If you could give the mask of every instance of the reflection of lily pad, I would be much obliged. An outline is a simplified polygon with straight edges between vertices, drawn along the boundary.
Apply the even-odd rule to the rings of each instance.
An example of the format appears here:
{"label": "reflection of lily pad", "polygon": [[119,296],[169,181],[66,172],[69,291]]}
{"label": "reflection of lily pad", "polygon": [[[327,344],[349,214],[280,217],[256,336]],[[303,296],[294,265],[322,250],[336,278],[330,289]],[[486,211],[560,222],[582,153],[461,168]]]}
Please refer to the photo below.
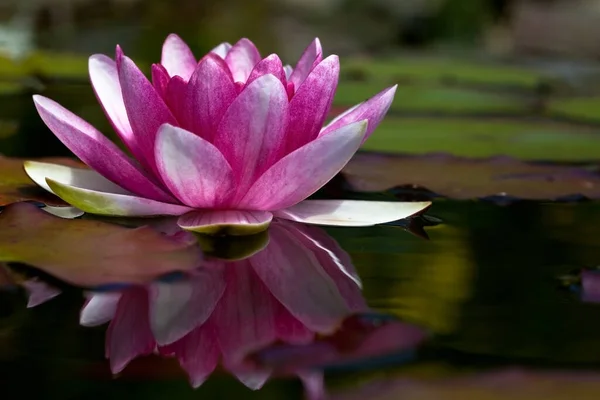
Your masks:
{"label": "reflection of lily pad", "polygon": [[362,149],[390,153],[421,154],[436,152],[446,152],[457,156],[472,157],[486,157],[502,155],[531,160],[578,161],[597,160],[600,156],[600,132],[596,129],[573,126],[566,124],[498,119],[444,118],[394,118],[390,116],[384,120],[374,133],[365,143]]}
{"label": "reflection of lily pad", "polygon": [[159,276],[170,272],[190,270],[199,266],[201,256],[201,252],[195,238],[192,234],[185,232],[171,236],[164,235],[149,227],[131,229],[120,226],[92,220],[69,220],[55,217],[26,202],[7,206],[0,216],[0,262],[19,262],[37,267],[61,279],[78,285],[91,286],[113,283],[138,283],[147,282]]}
{"label": "reflection of lily pad", "polygon": [[477,160],[459,158],[448,156],[411,156],[403,157],[377,154],[359,153],[349,163],[343,171],[353,189],[361,191],[380,191],[403,185],[415,185],[424,187],[434,192],[451,198],[466,199],[502,194],[523,199],[552,199],[573,195],[581,195],[595,199],[600,198],[600,175],[592,171],[575,167],[555,166],[527,163],[508,158]]}
{"label": "reflection of lily pad", "polygon": [[[23,163],[26,159],[11,158],[0,156],[0,206],[22,201],[38,201],[46,204],[60,206],[68,205],[65,202],[36,185],[26,174],[23,168]],[[65,158],[46,158],[38,160],[77,167],[82,167],[81,163],[71,159]]]}

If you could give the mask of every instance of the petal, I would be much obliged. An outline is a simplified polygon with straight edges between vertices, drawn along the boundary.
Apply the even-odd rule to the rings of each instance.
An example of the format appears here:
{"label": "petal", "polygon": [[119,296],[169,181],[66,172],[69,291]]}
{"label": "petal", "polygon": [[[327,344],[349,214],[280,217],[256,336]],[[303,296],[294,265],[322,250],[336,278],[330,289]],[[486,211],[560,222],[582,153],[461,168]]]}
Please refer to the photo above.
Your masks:
{"label": "petal", "polygon": [[78,117],[55,102],[42,96],[36,95],[33,98],[36,107],[42,119],[59,140],[86,164],[111,181],[132,192],[142,196],[161,201],[172,201],[171,197],[150,180],[142,170],[138,167],[112,142],[84,120]]}
{"label": "petal", "polygon": [[309,329],[300,321],[296,318],[279,302],[276,307],[276,314],[275,318],[277,337],[283,342],[296,345],[308,344],[314,341],[315,333]]}
{"label": "petal", "polygon": [[175,76],[170,79],[167,85],[164,97],[164,100],[174,117],[178,120],[179,124],[183,125],[187,115],[186,109],[188,105],[186,97],[187,89],[187,84],[185,80],[179,76]]}
{"label": "petal", "polygon": [[247,355],[270,344],[276,340],[276,330],[274,322],[274,299],[262,282],[257,277],[254,271],[247,261],[227,263],[226,276],[227,288],[215,311],[215,324],[217,331],[217,335],[225,363],[232,366],[238,365]]}
{"label": "petal", "polygon": [[327,134],[347,124],[366,119],[369,121],[368,127],[363,143],[372,133],[383,119],[393,101],[397,86],[396,85],[381,92],[370,99],[354,107],[335,119],[329,124],[323,128],[319,135],[320,136]]}
{"label": "petal", "polygon": [[390,222],[409,217],[429,207],[432,202],[391,202],[348,200],[306,200],[286,209],[277,211],[275,215],[282,218],[309,224],[344,226],[370,226]]}
{"label": "petal", "polygon": [[253,371],[237,371],[233,367],[231,372],[232,372],[240,382],[244,384],[248,388],[252,390],[257,390],[261,389],[270,377],[271,373],[270,371],[259,371],[261,370]]}
{"label": "petal", "polygon": [[158,176],[154,159],[154,151],[156,136],[159,128],[163,123],[177,124],[174,117],[160,96],[148,80],[131,59],[123,55],[117,62],[125,107],[138,144],[143,157],[138,160]]}
{"label": "petal", "polygon": [[226,56],[225,60],[231,71],[235,82],[246,82],[246,81],[255,65],[260,62],[261,58],[259,51],[254,44],[249,39],[243,38],[236,43],[229,51]]}
{"label": "petal", "polygon": [[212,141],[222,117],[237,95],[237,90],[230,72],[226,64],[221,58],[209,54],[200,61],[188,84],[186,98],[186,115],[181,122],[183,127],[211,142]]}
{"label": "petal", "polygon": [[339,325],[342,319],[349,315],[351,311],[339,291],[335,283],[325,271],[310,249],[285,229],[278,225],[272,225],[270,233],[270,243],[263,251],[254,255],[249,261],[258,276],[277,300],[283,304],[292,315],[303,323],[308,329],[323,334],[332,333]]}
{"label": "petal", "polygon": [[285,72],[284,72],[282,63],[280,59],[277,54],[272,54],[262,60],[255,66],[246,82],[246,86],[256,79],[262,76],[267,74],[271,74],[278,78],[282,83],[282,84],[286,84]]}
{"label": "petal", "polygon": [[164,66],[170,77],[179,76],[186,81],[189,79],[194,71],[197,62],[195,57],[186,43],[176,34],[170,34],[164,42],[162,50],[161,63]]}
{"label": "petal", "polygon": [[337,56],[330,56],[316,66],[300,87],[296,86],[296,91],[290,102],[290,118],[287,135],[286,152],[290,152],[308,143],[317,137],[330,110],[338,83],[339,73],[339,60]]}
{"label": "petal", "polygon": [[110,321],[114,316],[116,312],[118,303],[121,297],[121,292],[111,292],[109,293],[95,293],[91,294],[80,312],[80,325],[89,327],[101,325]]}
{"label": "petal", "polygon": [[153,64],[151,67],[151,71],[152,83],[155,89],[160,96],[164,99],[166,95],[167,88],[170,78],[165,68],[160,64]]}
{"label": "petal", "polygon": [[315,192],[335,176],[347,163],[359,147],[367,127],[367,121],[363,121],[347,125],[300,148],[284,157],[263,174],[254,184],[237,206],[243,208],[263,210],[275,210],[289,207],[305,199]]}
{"label": "petal", "polygon": [[45,206],[40,209],[52,215],[65,219],[72,219],[77,218],[83,215],[84,213],[83,211],[78,209],[75,207],[65,207]]}
{"label": "petal", "polygon": [[285,74],[286,80],[289,80],[293,71],[293,69],[290,65],[286,65],[282,68],[284,68],[284,72]]}
{"label": "petal", "polygon": [[115,61],[104,55],[98,54],[90,57],[88,63],[90,79],[96,95],[103,108],[105,113],[119,137],[135,157],[139,157],[140,152],[128,118],[123,99],[118,74],[117,67]]}
{"label": "petal", "polygon": [[156,151],[157,167],[166,185],[183,203],[193,207],[200,208],[213,207],[221,204],[233,189],[234,179],[233,171],[222,154],[214,145],[200,137],[186,130],[166,124],[161,127],[157,138]]}
{"label": "petal", "polygon": [[191,210],[190,208],[183,206],[159,202],[154,200],[124,194],[104,192],[81,188],[58,182],[46,177],[46,181],[51,191],[68,203],[86,212],[93,214],[116,216],[147,216],[170,215],[181,215]]}
{"label": "petal", "polygon": [[42,304],[61,294],[61,290],[47,283],[36,278],[23,281],[23,285],[28,293],[28,299],[27,308],[32,308]]}
{"label": "petal", "polygon": [[161,345],[172,343],[180,339],[202,324],[209,318],[225,289],[225,283],[222,269],[196,271],[193,277],[181,282],[157,283],[153,284],[150,289],[150,326],[157,343]]}
{"label": "petal", "polygon": [[302,371],[297,373],[303,385],[304,391],[304,398],[307,400],[323,400],[327,399],[327,396],[323,372],[317,371]]}
{"label": "petal", "polygon": [[122,371],[130,361],[139,356],[151,354],[156,346],[150,328],[148,320],[148,300],[146,291],[141,288],[133,288],[124,292],[118,304],[116,313],[108,328],[106,336],[106,355],[110,360],[111,372],[118,373]]}
{"label": "petal", "polygon": [[232,45],[231,44],[227,42],[223,42],[211,50],[211,54],[212,53],[218,56],[223,59],[225,59],[225,58],[232,47]]}
{"label": "petal", "polygon": [[296,66],[291,73],[289,80],[294,83],[295,88],[299,88],[300,86],[308,76],[315,66],[321,62],[322,58],[322,47],[319,39],[315,38],[311,44],[305,49]]}
{"label": "petal", "polygon": [[178,223],[180,227],[186,230],[213,235],[252,235],[263,231],[267,229],[272,219],[271,212],[259,211],[231,210],[203,210],[190,212],[178,218]]}
{"label": "petal", "polygon": [[220,125],[214,142],[228,161],[236,175],[238,196],[242,196],[258,176],[277,160],[281,151],[287,124],[288,103],[286,91],[282,84],[275,76],[268,74],[261,77],[249,84],[235,100],[226,112]]}

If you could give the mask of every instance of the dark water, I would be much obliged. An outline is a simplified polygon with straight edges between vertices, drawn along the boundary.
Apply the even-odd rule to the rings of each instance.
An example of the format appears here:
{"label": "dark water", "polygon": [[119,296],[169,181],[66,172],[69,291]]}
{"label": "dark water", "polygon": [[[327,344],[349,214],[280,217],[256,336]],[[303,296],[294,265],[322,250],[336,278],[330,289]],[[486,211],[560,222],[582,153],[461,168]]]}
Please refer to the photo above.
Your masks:
{"label": "dark water", "polygon": [[[443,221],[439,225],[425,227],[429,241],[394,225],[369,228],[329,228],[325,230],[348,253],[363,282],[362,294],[371,311],[348,317],[338,333],[329,333],[294,346],[281,344],[256,348],[249,357],[251,366],[269,367],[274,376],[261,390],[250,391],[220,366],[200,388],[193,391],[175,359],[152,356],[135,360],[115,379],[103,354],[107,326],[80,327],[79,314],[84,302],[81,289],[55,281],[63,293],[36,307],[26,309],[26,291],[12,287],[0,293],[0,350],[2,398],[32,396],[50,398],[163,398],[167,395],[174,398],[302,398],[305,392],[297,375],[299,370],[315,375],[325,370],[326,393],[332,398],[353,398],[363,391],[368,398],[493,398],[494,390],[451,396],[488,379],[481,373],[519,369],[563,376],[593,376],[568,393],[578,393],[575,398],[594,398],[598,391],[595,372],[600,366],[600,305],[583,301],[578,275],[582,269],[595,268],[600,256],[600,203],[561,204],[522,202],[503,207],[485,202],[459,202],[439,200],[426,213]],[[303,292],[307,303],[315,292],[299,281],[282,289]],[[364,344],[381,329],[394,325],[389,334],[374,339],[378,346]],[[128,315],[134,327],[143,324],[144,316],[136,310]],[[517,381],[516,392],[524,394],[518,387],[536,379],[524,372]],[[438,381],[461,378],[450,388],[435,389]],[[234,309],[261,310],[261,304],[235,304]],[[14,268],[24,280],[36,275],[33,271]],[[240,330],[240,338],[256,327],[232,324]],[[566,384],[558,385],[555,393],[560,399]],[[338,350],[326,357],[328,343]],[[280,240],[273,232],[268,248]],[[550,398],[531,392],[525,398]],[[318,236],[325,248],[332,243]],[[139,337],[123,338],[139,344]],[[401,383],[398,393],[389,388]],[[313,399],[323,394],[314,389]]]}

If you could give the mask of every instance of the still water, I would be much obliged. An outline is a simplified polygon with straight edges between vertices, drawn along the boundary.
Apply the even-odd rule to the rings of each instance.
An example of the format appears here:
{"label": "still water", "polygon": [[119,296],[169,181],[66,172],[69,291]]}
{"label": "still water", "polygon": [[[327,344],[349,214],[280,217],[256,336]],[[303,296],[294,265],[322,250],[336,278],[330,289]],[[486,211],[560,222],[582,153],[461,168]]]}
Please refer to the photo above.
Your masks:
{"label": "still water", "polygon": [[[580,271],[595,269],[600,259],[600,203],[588,202],[578,204],[523,202],[500,206],[490,202],[437,200],[424,216],[400,225],[365,228],[317,228],[288,223],[274,224],[265,237],[246,243],[199,241],[208,256],[191,275],[170,274],[151,284],[122,286],[110,278],[116,272],[150,260],[117,256],[100,240],[87,250],[85,243],[73,251],[85,266],[99,265],[96,271],[71,275],[55,263],[42,266],[46,273],[14,264],[0,294],[0,354],[2,398],[30,396],[67,399],[88,398],[207,398],[310,399],[398,398],[407,399],[594,398],[600,387],[600,304],[593,304],[593,284],[581,285]],[[167,222],[151,228],[173,236]],[[56,260],[70,261],[66,249]],[[273,273],[276,264],[283,273]]]}

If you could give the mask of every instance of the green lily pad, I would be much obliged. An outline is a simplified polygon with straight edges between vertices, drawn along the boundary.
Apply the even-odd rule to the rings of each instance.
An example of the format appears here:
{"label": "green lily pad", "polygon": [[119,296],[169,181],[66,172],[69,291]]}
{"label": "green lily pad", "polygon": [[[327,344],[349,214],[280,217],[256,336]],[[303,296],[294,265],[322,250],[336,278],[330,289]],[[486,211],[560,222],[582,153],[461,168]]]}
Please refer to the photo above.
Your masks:
{"label": "green lily pad", "polygon": [[475,160],[448,156],[410,156],[404,157],[364,153],[358,153],[346,166],[343,173],[353,189],[360,191],[380,191],[403,185],[415,185],[426,188],[438,194],[454,199],[468,199],[485,197],[495,195],[504,195],[524,199],[546,200],[575,195],[580,195],[594,199],[600,199],[600,174],[585,168],[527,163],[506,157],[494,159]]}
{"label": "green lily pad", "polygon": [[487,63],[447,58],[425,57],[416,57],[410,55],[402,58],[375,59],[368,58],[356,59],[342,59],[342,80],[351,79],[393,83],[402,80],[436,83],[445,80],[452,80],[457,82],[487,85],[502,85],[529,88],[534,88],[542,81],[546,79],[544,75],[532,69],[517,66]]}
{"label": "green lily pad", "polygon": [[[506,94],[501,94],[461,88],[428,87],[410,85],[399,87],[391,108],[392,111],[405,112],[420,112],[466,114],[488,113],[517,114],[525,114],[530,112],[532,101],[525,98]],[[361,102],[373,96],[378,90],[382,89],[371,83],[359,82],[347,82],[339,85],[337,90],[334,104],[339,108],[344,109]]]}
{"label": "green lily pad", "polygon": [[[37,201],[48,205],[59,206],[67,206],[67,203],[38,186],[28,177],[23,168],[23,162],[27,159],[17,158],[11,158],[0,156],[0,206],[23,201]],[[36,160],[82,168],[85,166],[79,162],[68,158],[44,158]]]}
{"label": "green lily pad", "polygon": [[552,100],[547,106],[548,114],[570,118],[576,120],[580,120],[597,123],[600,122],[600,98],[596,97],[577,97],[573,98],[565,98]]}
{"label": "green lily pad", "polygon": [[442,152],[465,157],[489,157],[499,155],[504,155],[526,160],[581,161],[597,160],[600,156],[600,130],[589,127],[577,127],[572,125],[542,121],[481,118],[400,118],[388,116],[365,143],[362,148],[366,150],[388,153],[421,154]]}
{"label": "green lily pad", "polygon": [[0,262],[19,262],[34,266],[70,283],[81,286],[93,286],[114,283],[143,283],[148,282],[163,274],[197,268],[201,260],[201,251],[193,234],[184,232],[168,236],[147,226],[134,229],[95,220],[75,219],[63,219],[49,214],[28,203],[18,203],[7,206],[0,215]]}

